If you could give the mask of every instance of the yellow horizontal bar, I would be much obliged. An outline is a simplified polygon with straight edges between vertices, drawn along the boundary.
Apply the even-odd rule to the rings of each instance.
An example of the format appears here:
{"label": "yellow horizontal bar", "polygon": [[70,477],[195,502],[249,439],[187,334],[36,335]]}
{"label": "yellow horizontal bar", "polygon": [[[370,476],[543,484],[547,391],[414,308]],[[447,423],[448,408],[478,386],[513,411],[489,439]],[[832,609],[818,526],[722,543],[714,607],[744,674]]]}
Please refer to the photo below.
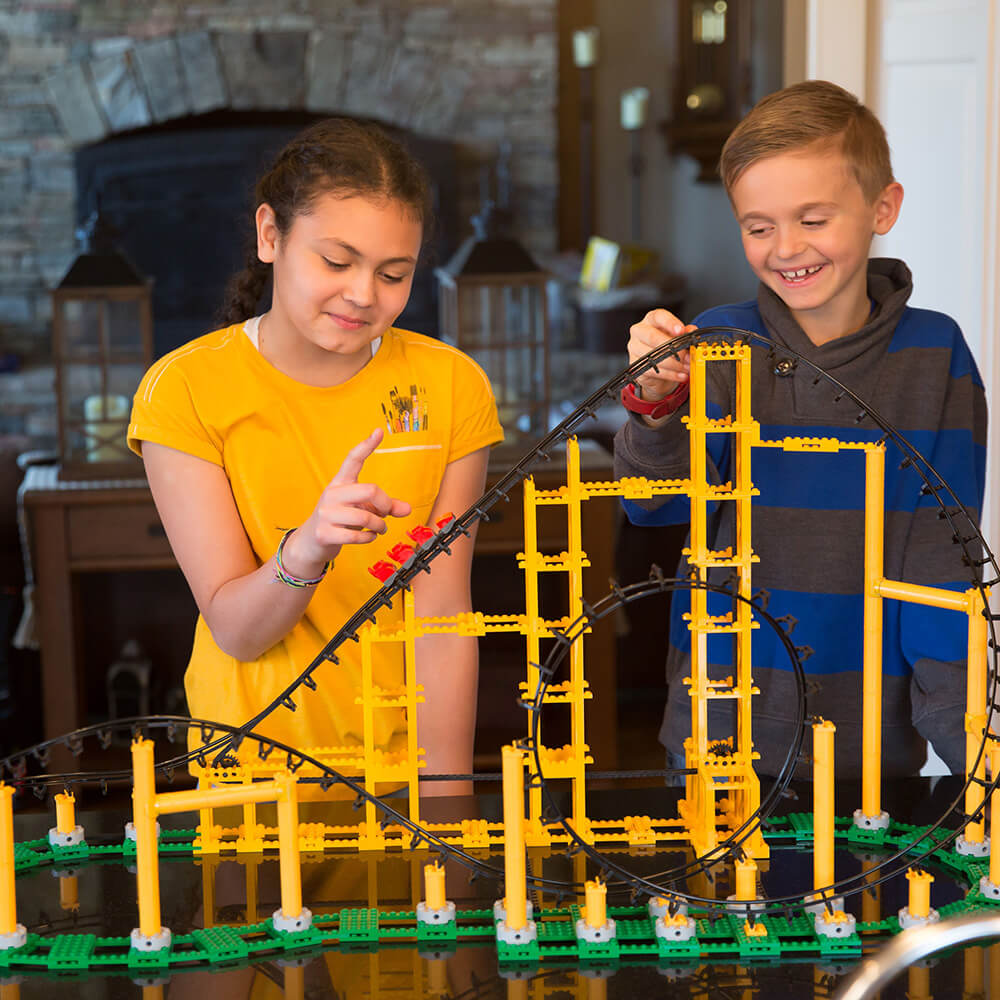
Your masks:
{"label": "yellow horizontal bar", "polygon": [[876,591],[880,597],[955,610],[967,613],[969,608],[967,597],[964,593],[885,579],[876,582]]}
{"label": "yellow horizontal bar", "polygon": [[153,807],[158,814],[176,813],[250,802],[277,801],[281,793],[279,784],[276,780],[251,784],[224,785],[217,788],[185,790],[158,794],[153,801]]}

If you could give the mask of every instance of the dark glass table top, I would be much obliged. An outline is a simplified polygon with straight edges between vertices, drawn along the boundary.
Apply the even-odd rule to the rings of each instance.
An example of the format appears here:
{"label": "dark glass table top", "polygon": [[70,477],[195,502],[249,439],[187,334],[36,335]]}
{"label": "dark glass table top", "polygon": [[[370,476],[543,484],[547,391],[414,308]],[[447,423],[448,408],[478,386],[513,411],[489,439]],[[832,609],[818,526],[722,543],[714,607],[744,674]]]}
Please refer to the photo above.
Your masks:
{"label": "dark glass table top", "polygon": [[[830,997],[858,959],[784,958],[741,965],[728,958],[717,962],[700,959],[667,964],[653,957],[622,957],[611,966],[579,969],[576,961],[545,960],[527,969],[499,967],[493,943],[461,943],[450,950],[423,951],[406,944],[356,952],[337,945],[300,956],[270,956],[247,966],[186,970],[173,968],[163,980],[143,974],[0,975],[0,998],[172,998],[352,998],[549,998],[553,1000],[656,997],[738,1000]],[[266,920],[279,905],[278,861],[276,856],[160,857],[162,922],[178,935],[212,925],[241,925]],[[45,866],[17,878],[18,921],[35,934],[88,934],[125,938],[137,922],[135,874],[120,856],[57,872]],[[407,856],[383,854],[303,856],[303,901],[316,915],[333,913],[348,905],[409,912],[423,896],[422,868],[434,856],[425,852]],[[880,996],[948,999],[1000,996],[1000,944],[942,955],[906,972]],[[958,779],[895,781],[886,791],[884,804],[894,818],[922,825],[938,819],[962,787]],[[590,790],[587,798],[592,818],[632,815],[675,816],[678,790],[657,787]],[[812,851],[785,842],[772,844],[770,861],[760,866],[764,894],[777,896],[811,887]],[[487,876],[472,880],[457,862],[447,863],[447,895],[460,910],[487,910],[503,891]],[[598,868],[580,853],[570,859],[563,848],[529,851],[529,870],[548,879],[578,881],[595,876]],[[127,811],[95,800],[93,809],[85,801],[76,814],[91,844],[120,842]],[[615,851],[614,861],[643,876],[654,876],[685,858],[680,849]],[[482,794],[472,800],[440,800],[436,810],[497,820],[502,813],[498,794]],[[54,823],[54,812],[17,812],[14,832],[18,842],[43,837]],[[900,876],[880,888],[880,915],[891,916],[907,903],[907,881]],[[940,907],[963,897],[967,889],[939,871],[932,889],[932,906]],[[838,878],[861,871],[865,852],[838,842],[836,861]],[[795,785],[800,798],[784,800],[779,812],[809,812],[812,806],[809,785]],[[857,786],[838,786],[837,815],[850,815],[860,799]],[[536,907],[566,906],[579,900],[532,893]],[[163,817],[164,828],[190,828],[197,821],[190,815]],[[720,899],[733,890],[721,868],[711,889]],[[636,904],[634,898],[609,893],[608,906]],[[862,917],[862,900],[852,895],[846,908]],[[256,914],[247,912],[248,885],[257,898]],[[502,870],[502,854],[493,854],[489,861]]]}

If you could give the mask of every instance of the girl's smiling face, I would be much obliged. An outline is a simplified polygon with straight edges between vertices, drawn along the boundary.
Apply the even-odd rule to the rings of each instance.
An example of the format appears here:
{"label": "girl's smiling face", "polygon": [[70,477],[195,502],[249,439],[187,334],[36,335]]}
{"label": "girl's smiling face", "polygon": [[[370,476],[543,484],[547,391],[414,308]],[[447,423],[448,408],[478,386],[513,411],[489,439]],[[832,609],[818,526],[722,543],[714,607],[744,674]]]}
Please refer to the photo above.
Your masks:
{"label": "girl's smiling face", "polygon": [[897,218],[902,199],[902,187],[893,181],[869,204],[841,151],[828,146],[807,148],[760,159],[745,170],[733,184],[730,195],[740,227],[746,257],[755,274],[782,299],[813,342],[819,344],[856,331],[865,323],[869,310],[867,291],[867,263],[872,235],[888,233]]}
{"label": "girl's smiling face", "polygon": [[318,195],[308,212],[295,217],[287,234],[283,238],[275,225],[273,210],[264,203],[256,212],[259,259],[273,264],[273,295],[269,324],[279,329],[286,344],[290,334],[297,334],[305,342],[298,346],[309,353],[310,347],[337,354],[351,356],[367,354],[371,342],[386,333],[407,304],[422,240],[422,225],[404,205],[396,200],[330,193]]}

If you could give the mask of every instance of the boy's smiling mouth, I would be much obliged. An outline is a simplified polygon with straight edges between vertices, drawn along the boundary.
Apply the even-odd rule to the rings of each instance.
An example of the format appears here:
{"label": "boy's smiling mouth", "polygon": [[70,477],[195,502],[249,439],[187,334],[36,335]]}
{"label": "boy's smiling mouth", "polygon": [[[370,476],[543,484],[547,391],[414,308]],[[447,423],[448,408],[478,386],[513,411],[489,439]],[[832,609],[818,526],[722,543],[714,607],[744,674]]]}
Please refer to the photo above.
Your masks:
{"label": "boy's smiling mouth", "polygon": [[820,264],[801,268],[788,270],[776,269],[778,273],[785,282],[795,284],[804,281],[822,269],[826,265]]}

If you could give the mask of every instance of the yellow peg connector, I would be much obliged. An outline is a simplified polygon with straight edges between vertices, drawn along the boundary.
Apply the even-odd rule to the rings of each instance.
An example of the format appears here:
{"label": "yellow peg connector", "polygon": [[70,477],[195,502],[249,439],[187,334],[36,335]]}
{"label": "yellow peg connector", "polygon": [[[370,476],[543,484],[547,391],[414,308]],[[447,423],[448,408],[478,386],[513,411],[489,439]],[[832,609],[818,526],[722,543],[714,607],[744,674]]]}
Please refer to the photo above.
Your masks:
{"label": "yellow peg connector", "polygon": [[446,905],[445,870],[438,862],[424,865],[425,891],[427,908],[431,910],[440,910]]}
{"label": "yellow peg connector", "polygon": [[585,919],[588,926],[595,929],[604,927],[607,921],[606,904],[606,896],[607,888],[605,883],[597,880],[590,880],[585,883]]}
{"label": "yellow peg connector", "polygon": [[71,834],[74,830],[76,825],[75,816],[75,796],[71,793],[65,792],[54,795],[57,816],[56,829],[60,834]]}
{"label": "yellow peg connector", "polygon": [[909,883],[909,901],[908,906],[901,909],[898,915],[899,924],[901,929],[906,929],[913,926],[919,926],[934,922],[939,919],[939,913],[930,906],[930,886],[934,879],[930,873],[920,869],[911,867],[906,873],[906,877]]}
{"label": "yellow peg connector", "polygon": [[912,916],[918,918],[926,917],[929,913],[930,907],[930,886],[934,879],[930,873],[920,869],[911,868],[906,872],[906,877],[909,883],[909,909]]}

